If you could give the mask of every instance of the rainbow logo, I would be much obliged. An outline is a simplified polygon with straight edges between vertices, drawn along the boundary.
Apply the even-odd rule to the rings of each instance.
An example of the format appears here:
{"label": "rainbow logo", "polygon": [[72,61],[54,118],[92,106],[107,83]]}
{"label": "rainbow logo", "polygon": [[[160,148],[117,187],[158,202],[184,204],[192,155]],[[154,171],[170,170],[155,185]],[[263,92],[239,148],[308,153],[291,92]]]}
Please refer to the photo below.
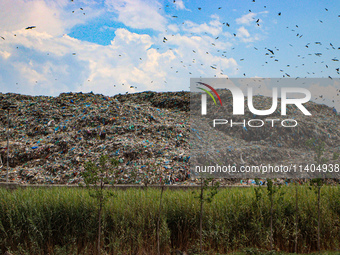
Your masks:
{"label": "rainbow logo", "polygon": [[[221,99],[216,90],[211,86],[205,83],[200,82],[196,82],[198,83],[205,86],[211,90],[217,97],[218,98],[221,105],[222,106],[223,106],[222,103]],[[214,97],[211,92],[203,88],[198,87],[198,89],[200,89],[207,93],[213,100],[215,104],[216,105],[217,105],[216,101]]]}

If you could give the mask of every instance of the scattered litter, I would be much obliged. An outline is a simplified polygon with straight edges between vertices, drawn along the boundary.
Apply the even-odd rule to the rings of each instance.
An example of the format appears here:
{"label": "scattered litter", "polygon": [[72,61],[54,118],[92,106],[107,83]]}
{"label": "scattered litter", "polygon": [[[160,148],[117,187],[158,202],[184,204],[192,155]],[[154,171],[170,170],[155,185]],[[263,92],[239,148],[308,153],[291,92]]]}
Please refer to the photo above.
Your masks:
{"label": "scattered litter", "polygon": [[[278,128],[274,130],[269,128],[261,130],[250,128],[229,129],[223,132],[211,132],[211,127],[199,128],[190,124],[190,92],[170,92],[158,93],[149,91],[140,93],[121,95],[111,97],[90,93],[62,93],[58,97],[21,95],[12,93],[2,94],[0,105],[6,102],[17,105],[16,109],[10,110],[9,180],[13,182],[33,184],[74,184],[82,182],[80,173],[84,171],[84,165],[86,161],[98,162],[100,155],[104,154],[119,159],[119,165],[111,177],[119,184],[159,184],[163,179],[167,185],[194,185],[201,182],[190,174],[190,164],[192,157],[190,150],[190,133],[195,134],[199,148],[223,135],[222,141],[228,140],[228,144],[216,144],[214,150],[209,150],[209,155],[214,159],[224,158],[231,164],[240,164],[241,159],[248,164],[259,164],[287,159],[292,160],[305,160],[313,158],[313,152],[305,146],[305,139],[313,137],[325,141],[329,153],[340,152],[340,116],[334,114],[334,110],[324,105],[309,103],[307,108],[312,112],[313,116],[303,121],[299,115],[295,116],[300,125],[293,129]],[[7,111],[0,111],[0,181],[6,179],[7,149]],[[239,180],[225,180],[221,183],[236,183],[243,185]],[[255,118],[250,113],[246,112],[244,118]],[[265,104],[269,99],[262,97],[259,101]],[[293,112],[297,109],[289,109]]]}

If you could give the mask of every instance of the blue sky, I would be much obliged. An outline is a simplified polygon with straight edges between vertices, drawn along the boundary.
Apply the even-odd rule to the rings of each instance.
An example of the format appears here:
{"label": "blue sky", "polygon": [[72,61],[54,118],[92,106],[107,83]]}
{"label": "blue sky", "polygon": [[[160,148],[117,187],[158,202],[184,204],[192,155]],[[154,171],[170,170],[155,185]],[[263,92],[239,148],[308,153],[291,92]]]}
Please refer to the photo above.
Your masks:
{"label": "blue sky", "polygon": [[[101,93],[111,95],[151,90],[158,91],[170,91],[189,90],[190,78],[205,77],[309,77],[326,77],[339,78],[340,28],[340,1],[302,0],[298,1],[254,0],[200,1],[178,0],[105,0],[101,1],[83,0],[0,0],[0,59],[0,91],[4,93],[10,92],[37,95],[57,95],[62,92],[77,91]],[[340,99],[336,97],[338,86],[334,84],[326,88],[319,87],[314,93],[321,93],[330,101]],[[32,29],[24,29],[29,26],[37,26]]]}

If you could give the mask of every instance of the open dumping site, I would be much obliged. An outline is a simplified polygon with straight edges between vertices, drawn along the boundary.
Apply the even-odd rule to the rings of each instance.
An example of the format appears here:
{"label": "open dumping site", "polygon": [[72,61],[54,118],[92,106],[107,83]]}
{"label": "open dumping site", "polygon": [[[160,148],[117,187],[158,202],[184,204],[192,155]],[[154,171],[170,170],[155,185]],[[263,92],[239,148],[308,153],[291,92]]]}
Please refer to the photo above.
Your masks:
{"label": "open dumping site", "polygon": [[[157,184],[162,180],[169,185],[194,185],[200,181],[190,173],[190,135],[201,136],[197,128],[190,124],[190,92],[166,92],[160,93],[147,91],[133,94],[117,95],[112,97],[90,93],[63,93],[56,97],[44,96],[32,96],[8,93],[0,95],[1,109],[8,105],[16,105],[17,107],[9,110],[0,110],[0,151],[1,181],[6,180],[7,160],[7,134],[9,135],[9,181],[24,184],[77,184],[83,181],[81,175],[86,161],[97,162],[102,154],[118,160],[119,164],[110,175],[115,184]],[[293,115],[298,124],[293,128],[267,125],[260,129],[250,127],[244,128],[240,125],[231,128],[220,125],[212,131],[212,125],[200,128],[228,143],[223,142],[223,155],[231,165],[245,162],[256,165],[283,161],[289,159],[298,162],[313,162],[315,153],[305,142],[312,138],[325,142],[325,151],[323,155],[330,163],[340,163],[335,157],[340,151],[340,117],[328,106],[309,102],[304,105],[312,113],[311,117],[303,118],[302,114],[295,114],[294,109],[288,109],[287,120]],[[270,98],[255,95],[254,104],[265,107],[270,104]],[[231,98],[227,91],[221,94],[227,108],[231,104]],[[240,183],[240,178],[232,180],[222,179],[220,184]],[[252,114],[246,109],[245,114],[242,118],[252,118]],[[270,117],[280,116],[276,110]],[[9,117],[9,132],[7,133],[8,117]]]}

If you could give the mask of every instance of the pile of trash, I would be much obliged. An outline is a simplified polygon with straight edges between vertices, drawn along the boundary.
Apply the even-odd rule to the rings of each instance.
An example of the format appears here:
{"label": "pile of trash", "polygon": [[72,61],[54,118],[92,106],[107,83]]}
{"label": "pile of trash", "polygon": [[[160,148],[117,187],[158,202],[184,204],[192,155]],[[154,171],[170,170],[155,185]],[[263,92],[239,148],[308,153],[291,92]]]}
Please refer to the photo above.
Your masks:
{"label": "pile of trash", "polygon": [[[207,104],[207,115],[201,115],[201,94],[197,93],[191,95],[191,137],[190,141],[191,147],[191,161],[192,165],[212,166],[216,165],[241,167],[248,166],[274,165],[290,166],[297,171],[281,172],[277,174],[260,174],[256,177],[279,178],[314,178],[318,176],[325,178],[324,171],[305,169],[306,164],[317,166],[327,163],[329,169],[340,165],[340,116],[333,108],[311,102],[305,103],[304,106],[312,115],[306,115],[294,105],[287,104],[287,114],[281,114],[281,101],[279,97],[276,110],[271,115],[255,115],[246,106],[244,115],[233,115],[233,101],[231,92],[227,90],[218,91],[223,103],[223,107],[210,100]],[[255,96],[253,100],[255,109],[261,110],[270,109],[272,105],[272,98],[263,96]],[[214,174],[215,178],[219,176],[238,178],[238,176],[242,178],[250,177],[255,178],[254,172],[242,173],[236,174]],[[340,170],[331,172],[328,178],[340,178]],[[315,159],[319,147],[320,157]],[[244,105],[248,105],[247,98]]]}
{"label": "pile of trash", "polygon": [[[189,146],[188,141],[189,127],[188,123],[189,117],[187,110],[189,104],[188,93],[171,93],[173,99],[166,93],[145,92],[137,94],[111,97],[90,93],[62,93],[58,97],[38,96],[30,96],[10,93],[2,95],[1,103],[17,105],[16,109],[10,110],[9,155],[10,181],[33,184],[74,184],[82,181],[80,174],[84,169],[84,165],[86,161],[96,162],[102,154],[118,159],[120,163],[115,174],[116,183],[126,184],[151,183],[156,183],[163,179],[166,183],[182,182],[189,179]],[[7,159],[7,110],[0,112],[0,155],[2,159],[1,180],[5,178]]]}
{"label": "pile of trash", "polygon": [[[120,95],[111,97],[99,94],[87,93],[62,93],[58,97],[42,96],[32,96],[9,93],[0,95],[0,181],[6,180],[8,110],[1,110],[6,103],[18,106],[9,110],[9,181],[24,184],[75,184],[83,182],[81,174],[87,161],[97,162],[102,154],[118,160],[119,164],[113,175],[115,184],[155,184],[163,181],[168,184],[181,184],[192,185],[199,182],[190,173],[190,135],[196,127],[190,126],[190,92],[166,92],[160,93],[148,91],[140,93]],[[301,119],[295,133],[290,131],[277,130],[282,133],[274,139],[266,139],[269,135],[270,129],[263,131],[235,129],[229,132],[221,131],[222,138],[232,140],[231,147],[238,145],[237,150],[230,150],[228,155],[236,162],[240,161],[239,152],[243,151],[243,158],[254,163],[262,161],[268,162],[284,156],[283,151],[296,158],[303,153],[310,155],[312,151],[303,143],[309,136],[325,140],[329,152],[340,152],[340,116],[334,114],[331,108],[313,103],[307,103],[313,114],[311,121]],[[270,153],[264,149],[269,145],[272,147]],[[263,98],[258,101],[265,102]]]}

